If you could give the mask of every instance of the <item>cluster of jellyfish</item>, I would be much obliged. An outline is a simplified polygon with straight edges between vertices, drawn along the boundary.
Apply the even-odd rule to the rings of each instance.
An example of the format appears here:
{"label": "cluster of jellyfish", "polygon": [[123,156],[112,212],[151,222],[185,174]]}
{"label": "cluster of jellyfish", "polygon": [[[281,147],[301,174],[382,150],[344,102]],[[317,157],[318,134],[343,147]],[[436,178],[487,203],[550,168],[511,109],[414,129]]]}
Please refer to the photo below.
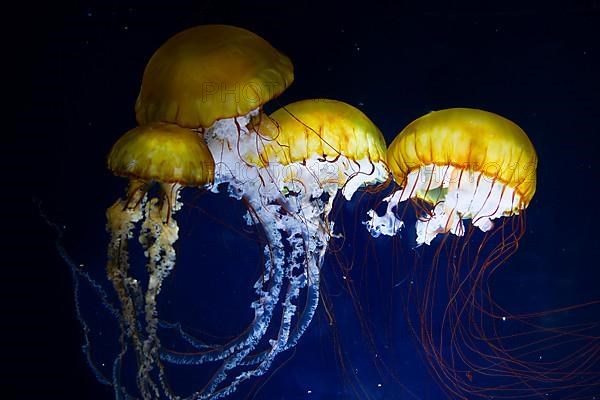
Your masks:
{"label": "cluster of jellyfish", "polygon": [[[254,33],[233,26],[207,25],[189,29],[170,38],[152,56],[145,69],[135,109],[138,126],[117,139],[108,156],[108,168],[116,175],[128,179],[127,193],[107,210],[107,227],[110,233],[106,272],[119,301],[112,311],[120,322],[120,351],[114,361],[113,376],[102,380],[114,387],[116,398],[171,399],[218,399],[232,394],[244,381],[266,374],[278,355],[294,347],[310,324],[319,303],[320,274],[328,244],[336,229],[329,215],[338,192],[348,201],[359,189],[370,185],[393,186],[391,194],[383,200],[384,210],[370,210],[363,223],[373,237],[397,235],[403,228],[404,205],[412,201],[418,211],[416,243],[429,245],[436,236],[461,237],[471,234],[464,221],[482,232],[503,232],[503,242],[468,268],[493,268],[496,260],[513,251],[524,228],[519,221],[508,234],[504,222],[499,225],[493,220],[522,215],[535,193],[537,154],[525,133],[516,124],[493,113],[475,109],[457,108],[428,113],[405,127],[387,149],[383,134],[361,111],[344,102],[327,99],[307,99],[289,104],[267,116],[262,106],[282,93],[293,82],[293,66],[288,58]],[[194,352],[175,351],[161,345],[161,321],[157,307],[163,282],[176,266],[177,214],[182,205],[179,193],[183,190],[224,191],[247,206],[245,223],[258,226],[266,239],[263,274],[254,285],[256,299],[249,305],[255,314],[249,328],[228,342],[211,344],[187,341],[198,349]],[[419,340],[433,365],[433,370],[451,394],[473,392],[481,388],[466,387],[448,371],[459,369],[445,361],[441,347],[458,346],[455,334],[447,343],[444,335],[422,334]],[[164,363],[183,365],[214,365],[214,374],[193,393],[174,393]],[[130,245],[135,239],[143,249],[148,280],[142,282],[132,274]],[[135,355],[136,371],[134,388],[122,381],[121,365],[127,353]],[[463,304],[477,307],[476,296],[460,281],[454,287]],[[447,309],[449,329],[456,333],[454,322],[465,310],[451,300]],[[498,351],[491,362],[498,374],[519,369],[508,360],[499,361]],[[421,322],[428,325],[431,307],[425,299],[418,304]],[[453,250],[462,256],[460,245]]]}

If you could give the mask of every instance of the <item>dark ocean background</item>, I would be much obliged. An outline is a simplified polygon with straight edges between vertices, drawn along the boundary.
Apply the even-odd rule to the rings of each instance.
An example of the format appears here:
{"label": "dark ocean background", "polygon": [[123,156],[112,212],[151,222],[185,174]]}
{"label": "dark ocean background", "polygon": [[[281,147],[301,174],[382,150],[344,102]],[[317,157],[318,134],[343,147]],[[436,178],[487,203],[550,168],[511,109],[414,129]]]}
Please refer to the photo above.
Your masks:
{"label": "dark ocean background", "polygon": [[[81,351],[82,332],[75,315],[71,271],[56,251],[54,231],[40,218],[40,209],[65,232],[62,243],[77,264],[84,264],[97,279],[102,280],[107,241],[104,210],[123,194],[125,182],[106,170],[106,154],[117,137],[136,125],[133,109],[145,64],[156,49],[174,33],[199,24],[220,23],[240,26],[255,32],[290,57],[295,67],[294,84],[266,108],[269,112],[295,100],[321,97],[342,100],[363,110],[383,132],[388,144],[407,123],[429,111],[453,107],[481,108],[510,118],[526,131],[539,154],[538,188],[526,214],[528,228],[517,253],[499,271],[493,283],[494,296],[509,310],[546,310],[600,299],[598,220],[600,122],[600,2],[594,0],[567,2],[426,2],[393,1],[349,3],[311,2],[143,1],[92,1],[28,4],[4,16],[17,26],[6,34],[6,40],[18,44],[6,55],[18,73],[5,79],[7,86],[19,88],[13,103],[22,106],[15,116],[18,147],[5,149],[5,159],[14,170],[30,173],[7,192],[27,190],[23,201],[31,217],[32,226],[11,225],[7,250],[5,346],[6,367],[16,376],[7,378],[9,399],[112,399],[112,390],[96,382]],[[323,266],[324,290],[336,320],[332,328],[323,304],[296,348],[279,356],[268,375],[241,387],[231,399],[442,399],[444,395],[429,374],[417,344],[408,330],[401,300],[414,255],[410,226],[401,239],[372,239],[361,225],[367,209],[385,193],[337,200],[332,219],[347,240],[335,240]],[[261,273],[261,250],[256,233],[243,225],[243,204],[227,197],[187,189],[178,219],[181,223],[178,264],[160,296],[161,311],[198,329],[222,336],[237,334],[250,320],[251,286]],[[83,288],[80,303],[101,336],[93,334],[98,360],[114,351],[116,326],[95,301],[93,290]],[[599,399],[600,388],[588,388],[582,393],[574,389],[532,398]],[[180,388],[203,387],[206,378],[182,367],[175,379]],[[595,327],[596,340],[588,340],[596,382],[600,385],[600,328]],[[600,321],[598,305],[564,317],[571,323]],[[342,277],[352,278],[354,291],[348,291]],[[13,208],[4,209],[12,222]]]}

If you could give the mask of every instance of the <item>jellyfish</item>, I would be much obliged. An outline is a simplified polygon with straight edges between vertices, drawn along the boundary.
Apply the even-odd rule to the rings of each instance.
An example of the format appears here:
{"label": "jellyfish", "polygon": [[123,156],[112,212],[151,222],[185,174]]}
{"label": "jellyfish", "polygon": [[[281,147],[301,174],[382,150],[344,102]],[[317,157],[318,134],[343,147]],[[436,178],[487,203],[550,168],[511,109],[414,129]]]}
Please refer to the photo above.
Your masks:
{"label": "jellyfish", "polygon": [[[176,256],[173,245],[178,238],[178,226],[174,215],[181,207],[179,197],[182,187],[202,187],[212,183],[214,172],[214,161],[205,143],[196,133],[176,125],[158,122],[139,126],[124,134],[113,146],[108,157],[108,167],[114,174],[129,179],[129,184],[125,198],[119,199],[107,210],[107,228],[111,235],[108,251],[107,274],[114,287],[121,305],[122,335],[131,340],[138,364],[137,385],[143,398],[159,398],[159,388],[151,377],[151,371],[156,367],[160,343],[156,334],[158,323],[156,305],[163,281],[175,266]],[[130,272],[128,242],[134,235],[134,228],[140,223],[138,240],[144,251],[149,282],[141,283]],[[140,324],[137,318],[140,311],[145,320]],[[156,192],[152,186],[158,186]]]}
{"label": "jellyfish", "polygon": [[[438,244],[432,253],[421,251],[415,262],[414,270],[409,273],[411,285],[405,297],[405,314],[435,378],[452,398],[466,398],[471,395],[486,397],[519,393],[514,382],[499,382],[494,389],[477,384],[477,374],[501,377],[517,376],[524,365],[504,352],[502,340],[495,341],[485,330],[490,329],[489,318],[497,312],[487,284],[491,275],[516,249],[524,230],[524,212],[535,193],[537,157],[534,147],[523,130],[511,121],[493,113],[477,109],[453,108],[429,113],[406,126],[390,144],[386,159],[399,189],[383,200],[387,205],[384,215],[379,215],[374,209],[368,212],[367,228],[373,236],[398,234],[404,226],[409,203],[415,210],[416,246]],[[445,270],[447,279],[439,276]]]}
{"label": "jellyfish", "polygon": [[[477,109],[455,108],[429,113],[406,126],[389,146],[386,161],[399,188],[384,200],[384,213],[371,210],[366,224],[373,236],[399,234],[410,217],[409,208],[414,209],[416,243],[412,270],[408,267],[407,276],[410,283],[402,296],[409,327],[416,338],[432,375],[451,398],[536,398],[555,394],[560,398],[567,398],[565,391],[584,393],[598,384],[590,351],[595,338],[593,330],[596,323],[571,325],[565,315],[586,305],[544,311],[521,309],[507,305],[506,294],[501,301],[495,297],[492,282],[516,251],[525,232],[525,212],[536,192],[537,153],[525,132],[513,122],[496,114]],[[540,355],[551,349],[547,358]]]}
{"label": "jellyfish", "polygon": [[[244,202],[248,210],[245,219],[248,224],[259,224],[267,240],[264,250],[266,262],[263,275],[255,284],[257,299],[251,305],[256,315],[249,328],[229,343],[217,345],[199,344],[198,352],[188,353],[164,349],[162,355],[163,360],[179,364],[200,364],[221,361],[221,365],[206,386],[196,394],[196,398],[219,398],[231,393],[244,381],[266,373],[278,354],[295,346],[309,325],[318,306],[320,274],[328,242],[334,233],[334,223],[328,219],[333,202],[339,190],[348,201],[360,187],[386,181],[389,175],[384,162],[385,143],[381,132],[361,111],[343,102],[325,99],[315,99],[296,102],[281,108],[270,115],[255,113],[249,118],[235,118],[235,122],[222,120],[204,131],[204,137],[216,161],[214,190],[226,183],[229,195]],[[264,337],[276,318],[278,326],[275,337]],[[280,315],[273,315],[278,304],[282,304]],[[305,300],[299,304],[300,295]]]}
{"label": "jellyfish", "polygon": [[395,180],[401,188],[385,200],[388,204],[386,213],[380,217],[372,209],[369,213],[370,218],[367,227],[373,235],[393,235],[403,226],[403,222],[395,216],[398,204],[409,199],[419,199],[426,203],[425,215],[416,222],[417,244],[429,244],[438,234],[449,233],[462,237],[465,232],[463,220],[471,220],[472,225],[485,232],[494,228],[493,220],[505,216],[516,215],[527,207],[535,192],[536,185],[535,172],[537,161],[536,152],[526,134],[514,123],[493,113],[475,109],[455,108],[430,113],[412,122],[394,139],[388,150],[387,161]]}
{"label": "jellyfish", "polygon": [[218,120],[226,120],[232,123],[236,117],[243,117],[252,112],[259,112],[264,104],[281,94],[294,81],[293,66],[290,60],[261,37],[245,29],[227,25],[201,25],[181,32],[168,39],[152,56],[145,68],[140,91],[135,107],[136,117],[139,124],[161,121],[200,131],[210,127]]}

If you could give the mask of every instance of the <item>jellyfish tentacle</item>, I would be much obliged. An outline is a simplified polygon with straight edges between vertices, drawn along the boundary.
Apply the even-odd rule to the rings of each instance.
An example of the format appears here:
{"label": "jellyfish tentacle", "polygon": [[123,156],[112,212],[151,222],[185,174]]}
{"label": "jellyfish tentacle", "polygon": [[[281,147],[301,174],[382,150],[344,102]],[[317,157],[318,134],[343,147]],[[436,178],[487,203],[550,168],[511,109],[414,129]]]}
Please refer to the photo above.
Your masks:
{"label": "jellyfish tentacle", "polygon": [[[216,344],[212,344],[206,343],[189,333],[185,330],[180,322],[170,322],[163,320],[159,319],[158,323],[158,327],[162,329],[175,331],[180,338],[194,348],[201,351],[209,351],[222,346]],[[165,355],[171,351],[164,348],[160,348],[160,356],[163,361],[169,356]]]}
{"label": "jellyfish tentacle", "polygon": [[142,344],[142,350],[138,372],[138,384],[144,398],[152,398],[149,390],[151,389],[155,396],[159,395],[158,386],[151,380],[150,373],[154,367],[160,345],[157,333],[158,322],[157,315],[157,297],[161,290],[163,281],[174,267],[176,255],[173,245],[178,238],[178,225],[173,215],[182,207],[178,199],[181,186],[177,184],[163,184],[161,186],[161,198],[153,198],[148,201],[144,211],[145,219],[142,224],[139,241],[144,249],[147,260],[147,267],[149,276],[148,285],[144,298],[144,311],[146,326],[146,336]]}
{"label": "jellyfish tentacle", "polygon": [[55,234],[55,247],[57,252],[69,268],[71,274],[73,285],[73,300],[75,311],[75,315],[81,326],[83,343],[81,349],[87,363],[99,383],[106,385],[112,385],[112,380],[99,370],[93,359],[92,352],[92,341],[90,335],[92,331],[90,324],[84,314],[82,304],[80,300],[80,295],[82,283],[86,283],[97,296],[103,306],[111,317],[118,321],[121,321],[121,315],[117,307],[109,300],[108,295],[103,286],[92,277],[89,272],[85,270],[84,264],[80,264],[75,261],[68,252],[63,243],[65,227],[61,226],[49,218],[42,206],[41,202],[36,200],[34,203],[38,208],[39,215],[42,219]]}
{"label": "jellyfish tentacle", "polygon": [[[199,353],[179,353],[165,348],[161,349],[161,359],[175,364],[190,365],[197,365],[226,359],[236,352],[248,349],[253,350],[265,333],[270,324],[275,306],[279,300],[283,279],[283,271],[285,260],[285,251],[281,233],[276,229],[269,230],[265,229],[266,243],[264,250],[265,259],[264,276],[259,278],[254,285],[258,298],[250,304],[254,311],[254,318],[247,331],[232,342],[221,346],[206,345]],[[270,212],[261,211],[257,216],[251,218],[259,218],[263,226],[275,226],[276,224]],[[207,346],[211,350],[206,350]]]}
{"label": "jellyfish tentacle", "polygon": [[[285,273],[288,284],[282,307],[281,321],[276,338],[269,340],[270,349],[264,351],[256,355],[245,357],[237,362],[236,366],[258,365],[255,368],[239,373],[229,384],[215,392],[210,392],[210,398],[215,399],[225,397],[234,392],[241,383],[253,377],[264,375],[269,369],[278,354],[296,345],[299,339],[310,324],[319,302],[319,292],[320,272],[329,239],[329,231],[324,228],[337,191],[336,186],[328,185],[323,189],[329,196],[327,201],[322,201],[320,197],[313,194],[307,194],[305,190],[297,194],[296,198],[298,202],[294,207],[292,203],[293,213],[278,214],[279,223],[285,227],[286,239],[292,249],[287,258]],[[298,306],[292,302],[299,297],[301,289],[308,287],[306,304],[292,331],[292,320],[296,314]],[[211,384],[222,382],[225,378],[225,374],[221,373],[219,382],[212,382]],[[294,275],[296,270],[303,271],[298,275]],[[308,210],[305,214],[299,210]],[[211,389],[217,387],[213,385]]]}
{"label": "jellyfish tentacle", "polygon": [[[264,374],[274,359],[275,355],[279,353],[278,349],[285,344],[286,340],[285,330],[289,331],[289,327],[295,310],[295,305],[291,304],[292,294],[300,291],[291,279],[288,284],[284,309],[289,310],[282,315],[282,321],[277,340],[271,340],[270,343],[272,347],[269,353],[272,357],[264,357],[267,359],[262,363],[263,368],[242,372],[230,382],[222,388],[217,387],[228,378],[228,371],[240,366],[248,365],[245,360],[255,347],[258,342],[239,351],[234,353],[225,360],[211,379],[205,389],[198,393],[196,398],[201,399],[216,399],[226,397],[235,391],[240,383],[253,376],[258,376]],[[278,268],[275,274],[281,281],[284,276],[289,276],[291,272],[292,268],[286,263],[283,268]],[[303,279],[296,279],[299,283]],[[260,340],[264,335],[264,333],[258,339]],[[275,304],[271,305],[274,309]]]}
{"label": "jellyfish tentacle", "polygon": [[[291,233],[287,239],[293,249],[289,261],[302,271],[301,275],[295,276],[290,275],[288,289],[283,306],[282,321],[278,337],[271,349],[262,352],[248,357],[244,360],[244,365],[251,365],[260,364],[255,376],[264,374],[276,355],[295,346],[311,322],[319,302],[320,271],[322,266],[329,239],[329,233],[324,227],[337,190],[328,189],[329,199],[324,203],[318,198],[309,202],[316,211],[311,214],[319,217],[317,221],[298,220],[295,229],[289,228]],[[299,296],[300,290],[307,286],[307,291],[305,305],[298,317],[293,330],[291,320],[299,307],[291,302]],[[301,232],[300,236],[294,232]]]}
{"label": "jellyfish tentacle", "polygon": [[[273,276],[269,291],[264,291],[262,278],[258,280],[255,286],[260,297],[251,304],[257,314],[268,318],[255,319],[252,325],[253,334],[249,336],[251,340],[241,343],[242,347],[238,348],[236,352],[231,352],[218,369],[204,389],[191,398],[204,399],[208,398],[215,399],[223,397],[235,391],[237,384],[235,380],[219,390],[219,385],[227,379],[229,371],[243,364],[243,360],[252,352],[264,336],[269,325],[275,308],[278,303],[284,278],[290,268],[286,260],[282,236],[278,229],[265,229],[265,233],[270,244],[265,247],[265,253],[269,252],[270,256],[266,262],[266,276]],[[263,226],[277,227],[281,224],[277,221],[279,213],[272,213],[264,209],[256,212]]]}
{"label": "jellyfish tentacle", "polygon": [[137,281],[129,276],[128,240],[132,238],[132,232],[135,225],[143,216],[143,207],[147,197],[145,188],[132,180],[128,188],[128,200],[118,199],[107,211],[107,227],[111,233],[108,249],[107,274],[114,286],[123,308],[124,323],[130,335],[135,335],[135,310],[134,303],[128,292],[128,287],[137,287]]}
{"label": "jellyfish tentacle", "polygon": [[[142,354],[142,348],[139,329],[137,325],[135,297],[129,293],[139,291],[138,281],[129,276],[128,241],[132,238],[134,225],[143,217],[143,210],[147,197],[147,188],[145,183],[131,179],[128,188],[127,200],[119,199],[107,210],[107,227],[111,233],[111,237],[108,248],[107,275],[116,291],[122,310],[120,321],[122,335],[120,341],[125,348],[124,332],[128,338],[131,338],[136,356],[139,360]],[[119,369],[122,358],[121,353],[114,362],[119,362]],[[116,385],[118,377],[114,377],[113,380]]]}
{"label": "jellyfish tentacle", "polygon": [[[312,202],[317,204],[318,213],[317,225],[309,231],[307,243],[308,244],[306,262],[306,269],[308,286],[307,301],[302,314],[298,316],[296,327],[290,335],[288,340],[282,351],[284,351],[296,345],[299,339],[307,328],[311,321],[318,305],[319,299],[320,272],[324,259],[330,237],[329,230],[324,229],[325,224],[329,224],[328,217],[338,190],[332,186],[324,190],[329,196],[326,202],[316,199]],[[330,224],[329,228],[333,229],[333,224]]]}

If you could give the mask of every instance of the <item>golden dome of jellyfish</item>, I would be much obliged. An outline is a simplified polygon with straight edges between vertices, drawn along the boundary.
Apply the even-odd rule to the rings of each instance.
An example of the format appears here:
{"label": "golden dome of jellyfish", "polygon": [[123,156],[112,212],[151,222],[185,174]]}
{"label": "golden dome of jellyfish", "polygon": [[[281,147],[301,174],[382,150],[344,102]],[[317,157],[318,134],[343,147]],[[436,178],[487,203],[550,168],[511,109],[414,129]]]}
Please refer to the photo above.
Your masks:
{"label": "golden dome of jellyfish", "polygon": [[486,232],[493,228],[493,219],[517,214],[528,205],[535,192],[537,156],[534,148],[524,131],[511,121],[498,115],[482,110],[463,108],[453,108],[430,113],[412,122],[401,131],[389,146],[387,154],[387,162],[395,180],[402,189],[388,199],[388,212],[382,218],[371,212],[372,219],[369,227],[373,233],[393,235],[402,226],[402,222],[396,219],[393,211],[399,203],[412,198],[422,199],[433,207],[428,216],[417,221],[417,244],[429,244],[437,234],[450,232],[456,235],[464,235],[463,219],[471,219],[473,225]]}
{"label": "golden dome of jellyfish", "polygon": [[[173,246],[178,237],[178,228],[174,215],[181,205],[178,199],[182,186],[202,187],[212,182],[214,174],[214,161],[204,141],[194,131],[165,123],[152,123],[129,130],[113,146],[108,157],[108,167],[116,175],[129,178],[129,185],[126,198],[117,200],[107,211],[107,227],[111,235],[108,251],[107,274],[117,292],[122,308],[122,330],[131,338],[138,363],[137,385],[143,398],[159,398],[159,389],[150,377],[150,372],[158,361],[159,343],[156,333],[157,323],[156,298],[161,289],[162,282],[175,265],[176,255]],[[141,284],[129,274],[128,240],[132,238],[135,225],[143,219],[138,240],[145,251],[149,279],[145,294]],[[145,320],[145,332],[141,332],[136,316],[139,308],[143,309]],[[157,197],[151,196],[149,190],[155,182],[159,185]]]}
{"label": "golden dome of jellyfish", "polygon": [[293,81],[293,66],[289,59],[256,34],[241,28],[227,25],[202,25],[183,31],[169,39],[154,54],[145,68],[140,92],[136,104],[136,116],[140,124],[156,121],[170,122],[187,128],[209,128],[215,121],[243,116],[259,108],[265,103],[282,93]]}
{"label": "golden dome of jellyfish", "polygon": [[[222,364],[210,381],[194,398],[218,398],[233,392],[240,383],[266,372],[278,354],[294,346],[308,327],[318,305],[320,272],[334,225],[328,215],[339,190],[348,200],[362,186],[380,183],[388,179],[388,170],[384,163],[385,143],[381,132],[360,110],[342,102],[323,99],[297,101],[267,116],[259,113],[246,125],[237,127],[230,124],[215,124],[203,133],[216,163],[214,188],[226,183],[230,196],[242,200],[248,209],[245,219],[248,224],[261,224],[266,240],[264,251],[266,262],[263,275],[254,285],[258,299],[251,304],[255,314],[252,324],[240,335],[226,345],[202,346],[196,354],[164,349],[163,360],[179,364],[202,364],[221,360]],[[279,320],[276,338],[264,337],[274,319]]]}

